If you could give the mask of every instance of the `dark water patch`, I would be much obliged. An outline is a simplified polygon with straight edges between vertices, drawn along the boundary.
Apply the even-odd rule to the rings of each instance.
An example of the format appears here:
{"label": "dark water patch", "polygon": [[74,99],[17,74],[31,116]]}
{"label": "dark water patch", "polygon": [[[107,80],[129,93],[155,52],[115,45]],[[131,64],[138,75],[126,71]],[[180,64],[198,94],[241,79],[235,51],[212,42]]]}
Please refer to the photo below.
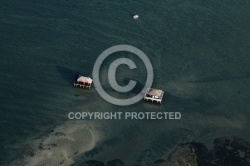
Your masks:
{"label": "dark water patch", "polygon": [[198,80],[194,81],[189,81],[189,83],[209,83],[216,82],[231,81],[238,81],[250,78],[250,72],[248,75],[248,73],[244,75],[232,76],[226,76],[222,75],[218,76],[213,76],[209,78],[202,78]]}

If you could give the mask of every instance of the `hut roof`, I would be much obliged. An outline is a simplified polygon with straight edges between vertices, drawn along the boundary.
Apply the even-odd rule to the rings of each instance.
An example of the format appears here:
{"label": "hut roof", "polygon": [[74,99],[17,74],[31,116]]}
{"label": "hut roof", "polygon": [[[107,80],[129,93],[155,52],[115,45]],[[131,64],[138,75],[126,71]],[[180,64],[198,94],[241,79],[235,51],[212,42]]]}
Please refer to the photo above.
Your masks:
{"label": "hut roof", "polygon": [[160,97],[162,93],[162,90],[154,89],[150,89],[148,93],[149,94],[153,96],[157,96]]}
{"label": "hut roof", "polygon": [[89,77],[79,76],[77,80],[77,82],[84,82],[92,84],[90,83],[92,83],[92,79]]}

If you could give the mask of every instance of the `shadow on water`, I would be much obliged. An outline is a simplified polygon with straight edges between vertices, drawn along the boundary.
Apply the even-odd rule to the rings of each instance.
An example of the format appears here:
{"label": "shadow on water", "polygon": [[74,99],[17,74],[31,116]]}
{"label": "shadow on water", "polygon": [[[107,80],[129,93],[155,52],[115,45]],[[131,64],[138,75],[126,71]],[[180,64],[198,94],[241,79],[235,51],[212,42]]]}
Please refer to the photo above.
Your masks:
{"label": "shadow on water", "polygon": [[77,79],[78,75],[80,75],[80,73],[71,69],[67,68],[63,66],[56,66],[56,67],[58,71],[61,75],[61,76],[64,80],[70,84],[72,84],[72,81],[76,79]]}
{"label": "shadow on water", "polygon": [[[136,94],[140,93],[144,87],[145,85],[138,80],[134,79],[132,80],[136,82],[136,85],[135,86],[132,90],[132,92]],[[121,86],[129,84],[130,79],[128,78],[125,78],[125,80],[124,78],[122,83],[123,85]]]}
{"label": "shadow on water", "polygon": [[189,98],[183,98],[175,96],[165,92],[164,95],[164,99],[167,99],[163,102],[166,102],[167,105],[180,107],[188,109],[207,109],[216,107],[218,104],[218,102],[214,98],[207,96],[200,96]]}

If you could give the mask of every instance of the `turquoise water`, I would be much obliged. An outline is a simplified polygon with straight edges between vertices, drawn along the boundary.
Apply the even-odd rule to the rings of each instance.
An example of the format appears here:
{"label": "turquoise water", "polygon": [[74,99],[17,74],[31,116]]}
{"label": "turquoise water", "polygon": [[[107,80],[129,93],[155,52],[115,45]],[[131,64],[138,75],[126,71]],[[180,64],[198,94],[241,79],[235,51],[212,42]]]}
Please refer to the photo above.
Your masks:
{"label": "turquoise water", "polygon": [[[249,127],[250,63],[250,2],[246,0],[236,1],[186,1],[182,0],[176,1],[127,1],[105,2],[96,0],[90,2],[78,1],[21,1],[11,0],[0,3],[0,48],[1,52],[0,73],[0,124],[1,133],[0,138],[0,164],[4,164],[21,156],[34,147],[29,142],[45,135],[58,125],[68,120],[66,115],[70,111],[81,111],[86,108],[97,111],[181,111],[183,120],[177,121],[95,121],[106,126],[110,131],[115,130],[117,134],[112,135],[106,140],[116,140],[114,146],[127,143],[123,140],[129,137],[128,148],[135,143],[140,144],[140,139],[145,139],[146,133],[155,133],[146,139],[147,144],[142,144],[143,150],[139,151],[135,159],[131,157],[133,153],[124,155],[121,148],[120,150],[125,162],[128,158],[132,165],[139,165],[144,161],[151,162],[161,157],[164,152],[172,148],[178,143],[189,141],[211,142],[215,137],[222,136],[232,137],[237,135],[249,139]],[[105,102],[97,93],[94,88],[89,91],[85,91],[72,88],[71,83],[76,73],[91,76],[93,66],[100,53],[109,47],[118,44],[129,44],[142,50],[150,59],[154,69],[155,77],[153,86],[166,91],[162,106],[141,102],[129,107],[117,107]],[[134,75],[120,70],[121,75],[127,79],[132,76],[142,83],[145,78],[145,71],[138,69],[139,75]],[[100,151],[95,157],[104,160],[114,159],[108,155],[102,155]],[[139,21],[134,21],[131,17],[135,12],[140,15]],[[100,108],[97,104],[106,106]],[[143,64],[138,66],[143,68]],[[104,79],[104,84],[108,86]],[[106,70],[102,72],[103,76]],[[90,159],[86,157],[82,159]]]}

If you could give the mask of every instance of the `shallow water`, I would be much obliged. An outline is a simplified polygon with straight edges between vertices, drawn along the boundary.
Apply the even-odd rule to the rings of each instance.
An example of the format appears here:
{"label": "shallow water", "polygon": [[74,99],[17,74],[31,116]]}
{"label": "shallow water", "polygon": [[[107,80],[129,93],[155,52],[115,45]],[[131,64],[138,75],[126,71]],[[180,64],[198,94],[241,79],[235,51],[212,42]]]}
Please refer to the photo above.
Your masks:
{"label": "shallow water", "polygon": [[[229,137],[238,136],[250,139],[248,131],[249,121],[249,104],[248,99],[250,92],[250,60],[249,56],[250,48],[250,4],[248,0],[236,1],[231,0],[222,2],[212,1],[201,2],[197,1],[160,1],[156,3],[148,1],[104,2],[96,0],[91,2],[75,1],[45,1],[41,2],[12,0],[0,3],[0,47],[1,51],[0,74],[0,115],[1,130],[0,141],[0,164],[5,164],[25,154],[34,148],[36,140],[49,137],[49,132],[67,121],[67,113],[71,111],[176,111],[182,112],[182,119],[161,121],[151,120],[97,120],[89,122],[76,122],[90,125],[93,131],[101,135],[93,150],[86,154],[84,152],[73,160],[77,161],[92,158],[107,161],[119,157],[129,165],[147,165],[157,159],[166,157],[169,151],[177,144],[188,141],[198,141],[204,143],[211,143],[214,138],[221,136]],[[94,87],[89,91],[72,88],[72,81],[76,74],[91,75],[95,61],[102,51],[116,44],[129,44],[142,50],[151,60],[154,70],[154,87],[165,90],[164,102],[160,106],[149,103],[141,102],[128,107],[120,107],[109,104],[98,95]],[[120,76],[118,80],[125,84],[131,77],[143,84],[146,73],[142,65],[138,60],[138,68],[134,73],[126,72],[127,68],[120,68],[119,72]],[[104,85],[111,94],[105,74],[107,70],[104,65],[102,72]],[[134,21],[131,17],[135,12],[140,15],[139,21]],[[74,122],[69,122],[68,128],[74,127]],[[127,56],[136,60],[132,55],[116,55]],[[106,62],[107,67],[112,58]],[[113,94],[123,98],[121,94]],[[98,150],[102,146],[102,151]]]}

